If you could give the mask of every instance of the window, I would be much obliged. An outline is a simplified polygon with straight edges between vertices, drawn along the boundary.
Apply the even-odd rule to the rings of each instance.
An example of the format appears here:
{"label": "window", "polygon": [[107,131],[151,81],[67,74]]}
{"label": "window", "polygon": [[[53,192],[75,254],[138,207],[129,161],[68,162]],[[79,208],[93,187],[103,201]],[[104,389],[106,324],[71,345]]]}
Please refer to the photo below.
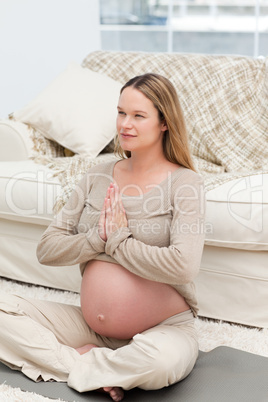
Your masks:
{"label": "window", "polygon": [[105,50],[172,52],[220,54],[238,54],[251,56],[268,55],[268,0],[100,0],[100,24],[102,47]]}

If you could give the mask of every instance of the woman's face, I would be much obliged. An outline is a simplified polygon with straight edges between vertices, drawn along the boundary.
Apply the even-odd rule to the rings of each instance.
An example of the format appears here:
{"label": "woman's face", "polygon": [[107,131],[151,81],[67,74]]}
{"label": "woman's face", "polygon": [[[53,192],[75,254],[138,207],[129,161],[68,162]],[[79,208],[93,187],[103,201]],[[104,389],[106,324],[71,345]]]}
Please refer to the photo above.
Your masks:
{"label": "woman's face", "polygon": [[158,112],[151,101],[140,91],[132,87],[128,87],[123,90],[120,96],[118,104],[117,128],[120,144],[123,150],[132,152],[147,149],[151,150],[156,146],[162,146],[162,138],[164,131],[166,131],[166,125],[160,122]]}

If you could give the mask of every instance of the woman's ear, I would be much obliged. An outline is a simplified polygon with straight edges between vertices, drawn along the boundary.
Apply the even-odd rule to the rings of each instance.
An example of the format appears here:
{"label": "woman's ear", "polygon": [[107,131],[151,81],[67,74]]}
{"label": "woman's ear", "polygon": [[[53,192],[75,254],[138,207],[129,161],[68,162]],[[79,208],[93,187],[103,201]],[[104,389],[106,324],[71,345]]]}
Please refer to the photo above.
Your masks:
{"label": "woman's ear", "polygon": [[161,131],[165,132],[166,130],[167,132],[168,128],[165,119],[161,124]]}

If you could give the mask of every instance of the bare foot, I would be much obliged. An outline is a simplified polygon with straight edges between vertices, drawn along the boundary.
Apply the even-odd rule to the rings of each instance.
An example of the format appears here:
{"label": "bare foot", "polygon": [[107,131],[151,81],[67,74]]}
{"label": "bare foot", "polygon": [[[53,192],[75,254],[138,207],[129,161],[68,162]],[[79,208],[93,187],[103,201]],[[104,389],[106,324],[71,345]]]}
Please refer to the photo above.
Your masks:
{"label": "bare foot", "polygon": [[[112,400],[117,402],[122,400],[124,396],[124,393],[122,388],[118,387],[104,387],[101,389],[98,390],[109,394],[112,399]],[[87,344],[81,347],[75,349],[81,355],[88,352],[92,349],[98,346],[94,344]]]}
{"label": "bare foot", "polygon": [[109,394],[113,401],[121,401],[123,399],[124,395],[123,389],[119,387],[103,387],[103,390]]}
{"label": "bare foot", "polygon": [[81,347],[77,348],[76,347],[76,351],[81,355],[85,354],[86,353],[92,349],[99,346],[95,345],[96,344],[87,344]]}

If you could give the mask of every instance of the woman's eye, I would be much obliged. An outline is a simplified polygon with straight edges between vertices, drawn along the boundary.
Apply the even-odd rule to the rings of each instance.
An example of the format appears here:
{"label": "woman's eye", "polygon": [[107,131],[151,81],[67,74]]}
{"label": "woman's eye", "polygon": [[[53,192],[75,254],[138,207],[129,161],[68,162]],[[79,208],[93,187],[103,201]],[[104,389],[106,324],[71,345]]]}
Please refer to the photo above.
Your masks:
{"label": "woman's eye", "polygon": [[124,115],[126,114],[122,111],[118,111],[118,114],[120,115]]}
{"label": "woman's eye", "polygon": [[143,118],[144,116],[137,114],[136,113],[136,117]]}

